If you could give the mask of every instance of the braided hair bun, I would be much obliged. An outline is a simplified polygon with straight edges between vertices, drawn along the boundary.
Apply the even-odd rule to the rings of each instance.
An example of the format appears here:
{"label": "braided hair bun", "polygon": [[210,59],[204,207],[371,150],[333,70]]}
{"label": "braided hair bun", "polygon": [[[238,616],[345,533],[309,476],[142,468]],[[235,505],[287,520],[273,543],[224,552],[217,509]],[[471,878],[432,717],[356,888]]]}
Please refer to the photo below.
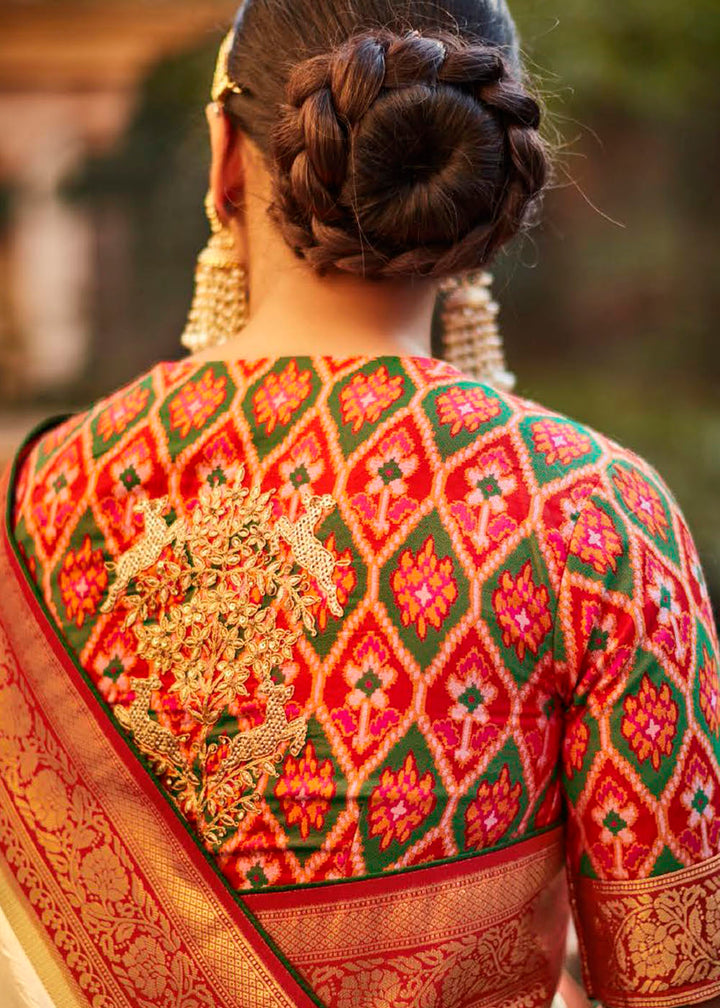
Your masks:
{"label": "braided hair bun", "polygon": [[527,93],[501,48],[449,36],[379,30],[358,33],[334,51],[299,62],[290,73],[284,103],[272,134],[269,160],[274,179],[273,216],[290,246],[321,273],[333,269],[370,277],[426,276],[440,278],[484,266],[504,243],[520,231],[547,180],[546,151],[538,133],[540,111],[537,102]]}

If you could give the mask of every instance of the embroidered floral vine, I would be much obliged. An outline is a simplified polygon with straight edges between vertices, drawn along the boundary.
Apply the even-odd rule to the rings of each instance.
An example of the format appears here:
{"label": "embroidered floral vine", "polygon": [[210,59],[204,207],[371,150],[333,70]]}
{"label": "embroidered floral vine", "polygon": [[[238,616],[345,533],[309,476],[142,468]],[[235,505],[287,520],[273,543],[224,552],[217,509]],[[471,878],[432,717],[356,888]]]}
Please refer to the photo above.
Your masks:
{"label": "embroidered floral vine", "polygon": [[[107,566],[116,574],[103,607],[108,612],[121,602],[128,610],[124,625],[135,633],[139,655],[150,665],[150,676],[131,680],[134,697],[129,706],[115,705],[115,716],[165,780],[183,813],[196,823],[208,843],[217,848],[248,810],[256,809],[264,775],[277,775],[277,764],[286,752],[298,757],[307,736],[303,717],[288,718],[286,707],[295,689],[284,681],[283,666],[291,660],[293,646],[304,630],[316,634],[311,608],[320,600],[310,590],[316,584],[333,614],[342,615],[333,576],[336,560],[314,535],[317,524],[336,506],[331,495],[302,494],[303,513],[293,522],[285,517],[272,521],[272,494],[242,485],[242,469],[234,483],[205,488],[190,515],[167,523],[168,497],[140,501],[136,510],[145,516],[144,535],[114,563]],[[244,730],[237,729],[237,704],[250,697],[248,682],[255,682],[254,698],[266,701],[263,721]]]}

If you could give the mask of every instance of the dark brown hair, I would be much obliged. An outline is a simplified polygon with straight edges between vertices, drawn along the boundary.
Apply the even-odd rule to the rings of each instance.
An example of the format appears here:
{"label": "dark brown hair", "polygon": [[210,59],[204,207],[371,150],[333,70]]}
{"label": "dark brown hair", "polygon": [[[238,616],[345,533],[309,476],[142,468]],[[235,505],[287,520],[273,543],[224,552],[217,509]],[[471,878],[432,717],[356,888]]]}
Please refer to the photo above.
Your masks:
{"label": "dark brown hair", "polygon": [[275,184],[271,213],[291,248],[320,272],[336,269],[369,277],[430,276],[439,278],[485,266],[499,248],[523,227],[544,186],[547,172],[546,151],[539,135],[540,108],[521,83],[514,26],[503,0],[457,0],[453,3],[369,0],[248,0],[239,11],[229,73],[244,89],[228,101],[226,109],[265,154]]}

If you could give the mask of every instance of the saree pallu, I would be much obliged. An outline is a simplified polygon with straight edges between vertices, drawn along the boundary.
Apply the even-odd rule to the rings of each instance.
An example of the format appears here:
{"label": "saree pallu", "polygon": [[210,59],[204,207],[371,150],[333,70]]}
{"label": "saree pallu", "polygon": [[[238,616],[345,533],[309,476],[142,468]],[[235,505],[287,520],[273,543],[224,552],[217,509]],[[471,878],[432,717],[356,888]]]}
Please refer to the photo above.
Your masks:
{"label": "saree pallu", "polygon": [[26,578],[10,537],[3,531],[0,554],[0,908],[7,922],[4,960],[17,985],[16,1004],[55,1008],[212,1008],[264,1008],[420,1006],[450,1008],[541,1008],[551,1003],[560,970],[566,921],[562,836],[558,829],[498,852],[374,878],[250,894],[231,893],[143,767],[61,641]]}

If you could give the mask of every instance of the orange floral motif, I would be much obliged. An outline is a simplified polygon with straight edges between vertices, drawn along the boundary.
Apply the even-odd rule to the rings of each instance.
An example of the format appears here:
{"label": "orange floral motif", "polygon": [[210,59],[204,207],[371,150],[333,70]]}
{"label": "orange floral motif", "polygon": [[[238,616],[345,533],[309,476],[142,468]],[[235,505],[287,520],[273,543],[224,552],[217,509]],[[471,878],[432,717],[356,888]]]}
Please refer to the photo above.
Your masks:
{"label": "orange floral motif", "polygon": [[514,646],[519,660],[523,662],[527,649],[537,656],[540,645],[552,627],[552,619],[549,607],[549,598],[547,588],[543,585],[535,585],[533,578],[532,564],[529,560],[523,567],[516,579],[510,570],[503,571],[498,587],[493,595],[493,605],[506,647]]}
{"label": "orange floral motif", "polygon": [[568,465],[591,452],[593,448],[593,443],[589,436],[567,423],[559,422],[549,418],[538,421],[532,425],[532,437],[535,450],[544,455],[546,465],[551,466],[557,463]]}
{"label": "orange floral motif", "polygon": [[413,831],[432,813],[436,803],[434,789],[435,779],[429,770],[424,776],[420,776],[414,753],[409,752],[399,770],[395,772],[386,766],[381,775],[379,784],[371,795],[369,803],[369,830],[372,837],[380,837],[379,848],[384,852],[393,841],[404,845]]}
{"label": "orange floral motif", "polygon": [[589,740],[589,730],[584,721],[579,720],[566,732],[564,747],[564,754],[566,771],[571,772],[580,770],[587,751]]}
{"label": "orange floral motif", "polygon": [[59,575],[59,585],[68,620],[74,622],[79,629],[83,626],[86,619],[96,613],[108,583],[108,577],[102,550],[93,551],[90,535],[86,535],[80,548],[76,551],[70,549],[64,559]]}
{"label": "orange floral motif", "polygon": [[493,784],[481,780],[475,797],[468,807],[465,814],[466,833],[466,845],[470,848],[484,849],[493,846],[504,836],[518,813],[522,787],[519,781],[512,784],[508,765],[504,765],[498,778]]}
{"label": "orange floral motif", "polygon": [[623,541],[609,516],[597,506],[590,504],[581,513],[575,527],[575,551],[580,560],[591,567],[599,574],[604,574],[609,570],[615,571],[617,567],[617,558],[621,556],[624,550]]}
{"label": "orange floral motif", "polygon": [[717,663],[708,652],[707,648],[703,645],[703,661],[699,671],[700,695],[700,706],[711,733],[716,736],[720,727],[720,700]]}
{"label": "orange floral motif", "polygon": [[357,433],[365,423],[374,423],[403,393],[404,379],[400,374],[391,378],[384,364],[375,371],[368,375],[361,373],[356,374],[340,393],[340,402],[344,423],[352,423],[352,432]]}
{"label": "orange floral motif", "polygon": [[223,402],[227,393],[227,377],[221,374],[216,377],[209,368],[198,381],[189,381],[170,402],[170,421],[173,431],[178,431],[181,438],[186,438],[192,429],[200,430]]}
{"label": "orange floral motif", "polygon": [[123,432],[146,407],[151,390],[146,386],[137,384],[125,392],[113,397],[98,419],[97,432],[105,443],[115,436]]}
{"label": "orange floral motif", "polygon": [[289,756],[286,761],[282,775],[275,787],[274,795],[279,801],[288,826],[297,824],[302,838],[307,839],[312,828],[318,830],[322,829],[336,791],[333,766],[330,760],[320,761],[317,757],[312,741],[308,741],[303,754],[297,758]]}
{"label": "orange floral motif", "polygon": [[429,624],[438,631],[458,596],[457,588],[453,576],[453,561],[451,557],[438,558],[432,537],[428,538],[416,556],[411,549],[405,550],[400,557],[399,564],[392,577],[391,584],[404,626],[414,624],[418,635],[423,641],[426,637]]}
{"label": "orange floral motif", "polygon": [[623,706],[625,714],[622,723],[622,733],[641,763],[649,758],[654,771],[658,770],[663,758],[671,754],[674,738],[677,730],[678,710],[668,683],[663,683],[658,690],[648,675],[644,675],[639,692],[635,695],[630,695],[625,698]]}
{"label": "orange floral motif", "polygon": [[259,425],[264,424],[266,436],[272,434],[278,425],[284,425],[288,423],[292,415],[310,394],[312,386],[312,376],[309,370],[299,371],[296,360],[291,360],[281,373],[269,373],[255,393],[252,400],[255,419]]}
{"label": "orange floral motif", "polygon": [[667,540],[669,528],[664,506],[658,491],[635,469],[628,469],[615,465],[612,471],[612,480],[626,506],[645,527],[650,535]]}
{"label": "orange floral motif", "polygon": [[464,429],[470,432],[476,432],[481,425],[490,421],[501,413],[502,407],[500,400],[490,396],[481,387],[455,387],[440,395],[436,404],[437,413],[440,423],[451,425],[450,433],[453,438]]}

